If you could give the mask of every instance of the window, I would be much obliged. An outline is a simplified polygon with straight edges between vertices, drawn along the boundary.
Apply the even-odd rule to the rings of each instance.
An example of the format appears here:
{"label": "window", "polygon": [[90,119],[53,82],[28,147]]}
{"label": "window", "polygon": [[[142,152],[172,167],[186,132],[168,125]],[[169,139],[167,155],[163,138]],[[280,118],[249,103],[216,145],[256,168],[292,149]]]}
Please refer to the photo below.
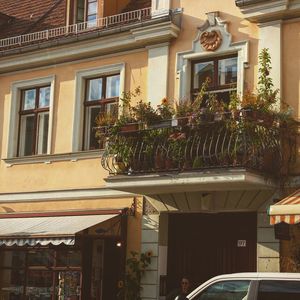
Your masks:
{"label": "window", "polygon": [[49,76],[45,77],[37,78],[12,82],[11,89],[10,114],[7,146],[7,158],[9,159],[21,156],[28,156],[34,154],[50,154],[51,150],[52,125],[53,121],[53,112],[55,81],[55,76]]}
{"label": "window", "polygon": [[95,120],[100,110],[117,114],[119,109],[118,102],[119,97],[125,89],[125,63],[118,63],[116,64],[99,66],[94,68],[80,70],[76,72],[75,83],[75,95],[74,116],[72,129],[73,133],[72,140],[72,152],[78,152],[83,150],[96,149],[104,147],[96,141],[94,128],[96,124]]}
{"label": "window", "polygon": [[209,83],[208,90],[217,94],[219,99],[221,99],[226,102],[230,101],[229,100],[229,95],[231,91],[236,91],[237,87],[237,55],[229,56],[200,61],[196,61],[192,63],[192,95],[194,99],[205,80],[209,79]]}
{"label": "window", "polygon": [[[242,280],[238,281],[224,281],[213,284],[206,289],[193,299],[198,300],[243,300],[246,298],[244,298],[248,293],[249,288],[250,284],[250,281],[246,280]],[[260,297],[259,300],[261,300]]]}
{"label": "window", "polygon": [[95,26],[96,24],[96,20],[98,16],[98,0],[77,0],[76,13],[76,23],[77,23],[88,21],[89,26]]}
{"label": "window", "polygon": [[50,95],[50,85],[48,86],[38,87],[21,90],[21,101],[19,113],[19,125],[18,148],[18,156],[24,156],[40,154],[46,154],[48,147],[49,118]]}
{"label": "window", "polygon": [[85,109],[84,118],[85,116],[84,129],[84,150],[90,150],[103,148],[103,141],[99,143],[95,136],[95,128],[96,124],[95,121],[98,115],[102,113],[110,114],[112,116],[117,116],[118,108],[118,104],[120,89],[120,74],[115,74],[113,75],[99,76],[99,77],[87,79],[86,82],[86,87],[84,105]]}
{"label": "window", "polygon": [[263,281],[259,283],[258,298],[260,300],[296,300],[300,299],[300,281],[292,281],[288,280],[284,281],[276,280],[272,280],[268,281]]}
{"label": "window", "polygon": [[0,295],[1,299],[13,299],[18,300],[25,299],[62,299],[64,298],[77,300],[81,299],[80,289],[82,278],[82,254],[79,249],[71,248],[68,249],[64,248],[57,250],[47,248],[43,249],[39,249],[1,250],[0,273],[5,280],[2,280],[0,288]]}

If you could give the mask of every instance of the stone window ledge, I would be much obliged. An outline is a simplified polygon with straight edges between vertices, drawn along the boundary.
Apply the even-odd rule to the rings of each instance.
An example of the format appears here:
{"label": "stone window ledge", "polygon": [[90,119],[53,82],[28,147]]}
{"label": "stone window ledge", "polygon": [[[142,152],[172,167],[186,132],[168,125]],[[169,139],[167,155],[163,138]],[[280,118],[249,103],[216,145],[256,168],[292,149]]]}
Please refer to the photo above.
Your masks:
{"label": "stone window ledge", "polygon": [[50,164],[53,162],[64,161],[68,161],[75,162],[79,160],[88,159],[100,158],[103,152],[103,150],[92,150],[88,151],[83,151],[70,153],[66,153],[43,155],[38,155],[22,157],[5,158],[1,159],[6,163],[7,167],[10,167],[14,165],[18,165],[31,164],[39,163]]}

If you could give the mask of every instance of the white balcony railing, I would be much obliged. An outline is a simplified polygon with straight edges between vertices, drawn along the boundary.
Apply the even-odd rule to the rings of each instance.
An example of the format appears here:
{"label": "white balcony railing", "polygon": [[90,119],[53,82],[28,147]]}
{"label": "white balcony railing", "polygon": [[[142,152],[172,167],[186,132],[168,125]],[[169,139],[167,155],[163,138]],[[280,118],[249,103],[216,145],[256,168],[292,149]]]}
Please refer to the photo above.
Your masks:
{"label": "white balcony railing", "polygon": [[13,47],[17,47],[30,44],[31,43],[46,41],[52,39],[71,35],[75,35],[96,30],[104,30],[107,28],[114,26],[132,23],[138,21],[142,21],[151,17],[151,7],[138,10],[131,11],[119,14],[101,18],[94,20],[51,29],[17,36],[6,38],[0,40],[0,51]]}

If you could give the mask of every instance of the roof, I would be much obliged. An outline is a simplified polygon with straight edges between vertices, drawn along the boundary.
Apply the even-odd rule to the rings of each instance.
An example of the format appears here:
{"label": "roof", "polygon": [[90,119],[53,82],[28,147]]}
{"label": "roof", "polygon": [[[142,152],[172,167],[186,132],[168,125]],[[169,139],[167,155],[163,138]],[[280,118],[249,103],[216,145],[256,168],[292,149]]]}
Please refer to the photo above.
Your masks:
{"label": "roof", "polygon": [[24,217],[6,218],[0,219],[0,245],[13,246],[13,245],[22,246],[27,245],[34,246],[38,244],[43,245],[53,244],[54,245],[58,245],[63,243],[67,245],[74,245],[75,241],[75,234],[93,226],[120,215],[117,213],[114,214],[80,215],[52,216],[34,217]]}
{"label": "roof", "polygon": [[151,7],[151,0],[131,0],[124,10],[122,11],[125,12],[135,10]]}
{"label": "roof", "polygon": [[2,24],[0,32],[0,39],[4,38],[42,30],[65,25],[66,13],[66,0],[42,0],[44,1],[36,0],[0,0],[0,13],[10,17],[10,18],[7,22]]}
{"label": "roof", "polygon": [[300,222],[300,189],[290,195],[275,204],[270,206],[269,212],[270,218],[270,222],[272,225],[277,224],[283,222],[290,224],[295,224]]}
{"label": "roof", "polygon": [[208,280],[200,285],[190,293],[187,297],[189,299],[197,294],[199,290],[201,290],[205,288],[209,285],[215,282],[223,280],[292,280],[290,279],[300,281],[300,277],[299,273],[288,273],[272,272],[274,273],[266,272],[250,272],[248,273],[241,273],[225,274],[214,277]]}

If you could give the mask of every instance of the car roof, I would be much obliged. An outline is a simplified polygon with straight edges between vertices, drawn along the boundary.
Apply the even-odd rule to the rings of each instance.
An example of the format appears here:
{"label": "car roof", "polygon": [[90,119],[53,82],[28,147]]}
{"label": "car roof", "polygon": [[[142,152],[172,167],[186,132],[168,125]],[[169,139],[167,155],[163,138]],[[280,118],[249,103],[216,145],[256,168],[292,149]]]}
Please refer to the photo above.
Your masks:
{"label": "car roof", "polygon": [[276,272],[272,273],[268,272],[248,272],[246,273],[239,273],[225,274],[214,277],[205,282],[199,286],[193,291],[188,295],[188,298],[195,295],[199,290],[201,290],[212,283],[216,281],[225,280],[235,279],[236,280],[240,279],[245,280],[247,279],[252,280],[257,279],[257,280],[261,279],[278,280],[287,280],[291,279],[300,281],[300,273],[284,273]]}
{"label": "car roof", "polygon": [[271,272],[247,272],[243,273],[239,273],[225,274],[214,277],[211,279],[216,278],[214,279],[221,278],[234,278],[238,277],[243,278],[296,278],[300,279],[300,273],[289,273]]}

